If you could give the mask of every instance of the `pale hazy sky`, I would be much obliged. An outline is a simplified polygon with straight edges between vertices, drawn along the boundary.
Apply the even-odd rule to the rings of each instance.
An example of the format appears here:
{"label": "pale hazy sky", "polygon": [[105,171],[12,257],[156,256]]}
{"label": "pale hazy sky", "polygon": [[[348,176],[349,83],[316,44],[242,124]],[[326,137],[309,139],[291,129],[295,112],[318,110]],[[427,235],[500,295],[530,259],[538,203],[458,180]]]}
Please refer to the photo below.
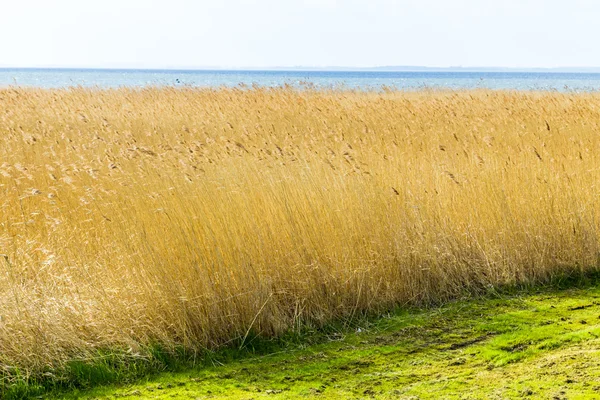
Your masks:
{"label": "pale hazy sky", "polygon": [[552,67],[559,66],[600,66],[600,1],[593,0],[247,0],[8,0],[0,0],[0,66],[32,67],[39,66],[159,68],[305,66],[379,66],[390,65]]}

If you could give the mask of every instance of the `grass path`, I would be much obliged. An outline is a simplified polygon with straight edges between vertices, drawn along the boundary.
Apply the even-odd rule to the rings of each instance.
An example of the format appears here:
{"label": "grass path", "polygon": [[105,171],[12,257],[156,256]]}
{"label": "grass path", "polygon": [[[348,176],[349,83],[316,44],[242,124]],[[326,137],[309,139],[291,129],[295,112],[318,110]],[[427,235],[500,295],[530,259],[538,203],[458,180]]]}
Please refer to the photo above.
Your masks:
{"label": "grass path", "polygon": [[227,361],[215,357],[213,366],[180,373],[165,373],[131,385],[99,388],[89,391],[68,393],[67,398],[181,399],[207,399],[230,398],[236,399],[319,398],[484,399],[523,397],[561,399],[600,398],[600,288],[594,287],[456,302],[437,309],[401,311],[352,329],[313,336],[311,345],[285,344],[270,354]]}

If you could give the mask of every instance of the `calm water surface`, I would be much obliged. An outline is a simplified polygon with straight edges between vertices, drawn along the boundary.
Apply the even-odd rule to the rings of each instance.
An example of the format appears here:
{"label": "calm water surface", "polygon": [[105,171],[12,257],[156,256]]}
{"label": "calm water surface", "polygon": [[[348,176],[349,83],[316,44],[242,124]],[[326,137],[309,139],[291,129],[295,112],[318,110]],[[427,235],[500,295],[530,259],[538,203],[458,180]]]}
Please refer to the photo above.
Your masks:
{"label": "calm water surface", "polygon": [[339,87],[358,89],[379,89],[385,86],[398,89],[416,89],[420,88],[471,89],[476,88],[534,90],[577,91],[593,91],[600,90],[600,73],[471,72],[384,72],[278,71],[174,70],[133,70],[47,69],[0,69],[0,87],[19,86],[51,88],[79,86],[108,88],[117,87],[172,86],[215,87],[225,86],[254,85],[271,87],[285,85],[301,86],[308,83],[320,88]]}

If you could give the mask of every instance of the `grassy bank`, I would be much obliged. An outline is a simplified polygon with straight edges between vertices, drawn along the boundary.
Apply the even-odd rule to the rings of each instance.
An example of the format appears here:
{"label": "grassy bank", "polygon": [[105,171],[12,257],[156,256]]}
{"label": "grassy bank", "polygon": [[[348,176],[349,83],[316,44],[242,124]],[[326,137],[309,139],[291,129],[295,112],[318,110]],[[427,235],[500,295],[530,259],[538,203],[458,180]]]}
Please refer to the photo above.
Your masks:
{"label": "grassy bank", "polygon": [[600,394],[600,288],[591,287],[586,289],[528,292],[519,295],[489,296],[481,300],[461,301],[428,310],[407,310],[390,313],[381,319],[363,320],[355,327],[304,335],[304,344],[280,341],[269,350],[263,348],[262,355],[246,356],[238,360],[229,358],[223,353],[214,353],[213,365],[180,373],[166,373],[154,376],[132,385],[100,388],[91,391],[58,393],[49,398],[75,398],[90,399],[123,398],[185,399],[314,398],[478,399],[533,398],[576,399],[597,398]]}
{"label": "grassy bank", "polygon": [[68,90],[0,89],[0,368],[5,388],[18,388],[18,382],[53,382],[60,385],[87,381],[88,365],[107,364],[107,370],[128,373],[177,360],[193,360],[208,349],[243,343],[253,336],[270,337],[401,306],[438,303],[467,294],[484,293],[497,286],[546,282],[559,275],[589,273],[599,269],[600,166],[600,96],[594,94],[475,92],[395,92],[297,91],[290,89],[166,89]]}

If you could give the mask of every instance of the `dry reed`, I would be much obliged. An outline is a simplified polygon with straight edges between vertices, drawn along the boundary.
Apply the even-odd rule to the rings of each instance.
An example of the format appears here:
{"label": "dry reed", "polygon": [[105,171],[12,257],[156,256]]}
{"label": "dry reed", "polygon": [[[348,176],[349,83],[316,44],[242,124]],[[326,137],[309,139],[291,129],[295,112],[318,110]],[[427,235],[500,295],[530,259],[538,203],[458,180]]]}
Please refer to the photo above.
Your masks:
{"label": "dry reed", "polygon": [[94,357],[99,349],[116,348],[144,357],[150,344],[198,349],[226,344],[254,332],[272,336],[299,325],[318,324],[365,311],[378,311],[401,304],[441,301],[469,290],[521,282],[541,282],[566,271],[592,271],[599,264],[600,96],[596,94],[489,92],[366,92],[277,89],[189,89],[47,90],[11,88],[0,90],[0,254],[0,365],[8,375],[17,366],[20,373],[35,374],[58,368],[70,360]]}

